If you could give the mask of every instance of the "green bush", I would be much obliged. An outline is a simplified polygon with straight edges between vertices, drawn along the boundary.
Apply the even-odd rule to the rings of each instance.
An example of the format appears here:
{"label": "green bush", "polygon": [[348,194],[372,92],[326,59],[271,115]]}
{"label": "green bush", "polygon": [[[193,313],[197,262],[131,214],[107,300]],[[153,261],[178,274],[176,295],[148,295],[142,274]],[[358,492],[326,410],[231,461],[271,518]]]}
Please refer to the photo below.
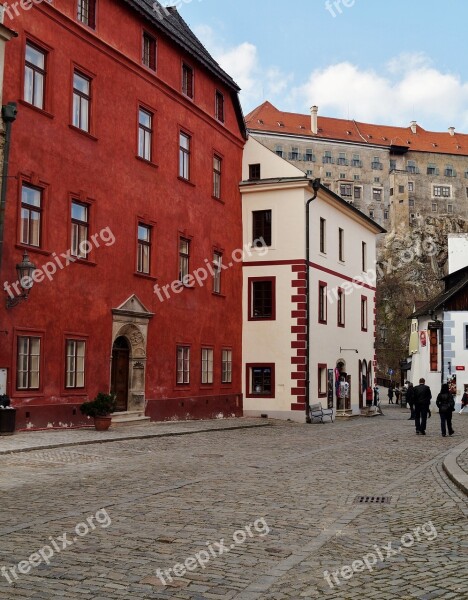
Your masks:
{"label": "green bush", "polygon": [[80,407],[81,414],[91,417],[103,417],[108,416],[116,410],[116,398],[115,394],[107,394],[99,392],[94,400],[83,403]]}

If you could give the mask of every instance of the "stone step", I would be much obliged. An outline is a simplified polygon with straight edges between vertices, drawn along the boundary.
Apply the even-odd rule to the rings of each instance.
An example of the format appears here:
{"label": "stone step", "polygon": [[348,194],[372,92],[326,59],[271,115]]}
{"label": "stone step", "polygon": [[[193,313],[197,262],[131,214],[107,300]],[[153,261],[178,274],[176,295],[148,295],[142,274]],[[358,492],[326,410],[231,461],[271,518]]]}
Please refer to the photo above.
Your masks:
{"label": "stone step", "polygon": [[143,412],[139,411],[130,411],[128,412],[123,412],[113,413],[112,418],[112,426],[137,425],[148,425],[152,423],[150,417],[145,416]]}

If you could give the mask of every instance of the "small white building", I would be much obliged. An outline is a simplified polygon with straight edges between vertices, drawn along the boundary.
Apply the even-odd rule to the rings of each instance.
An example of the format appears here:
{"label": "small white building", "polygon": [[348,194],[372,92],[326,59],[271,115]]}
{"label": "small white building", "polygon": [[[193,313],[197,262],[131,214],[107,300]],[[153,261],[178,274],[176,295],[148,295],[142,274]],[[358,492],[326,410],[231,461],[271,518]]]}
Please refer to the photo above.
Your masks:
{"label": "small white building", "polygon": [[408,378],[415,384],[423,377],[431,388],[434,399],[440,390],[442,383],[448,382],[459,404],[464,391],[468,391],[468,234],[449,235],[448,243],[449,257],[449,273],[443,280],[445,287],[444,291],[431,301],[420,306],[412,315],[410,346],[411,369]]}
{"label": "small white building", "polygon": [[[307,348],[306,227],[306,202],[314,196],[313,182],[301,171],[250,137],[244,149],[242,184],[244,243],[248,244],[263,238],[262,243],[248,253],[244,261],[244,289],[243,364],[244,414],[250,416],[262,415],[305,422]],[[368,217],[325,187],[319,186],[317,197],[310,204],[309,302],[310,306],[309,387],[310,404],[321,402],[323,407],[332,407],[339,412],[356,412],[365,405],[365,388],[374,384],[375,338],[376,235],[385,231]]]}

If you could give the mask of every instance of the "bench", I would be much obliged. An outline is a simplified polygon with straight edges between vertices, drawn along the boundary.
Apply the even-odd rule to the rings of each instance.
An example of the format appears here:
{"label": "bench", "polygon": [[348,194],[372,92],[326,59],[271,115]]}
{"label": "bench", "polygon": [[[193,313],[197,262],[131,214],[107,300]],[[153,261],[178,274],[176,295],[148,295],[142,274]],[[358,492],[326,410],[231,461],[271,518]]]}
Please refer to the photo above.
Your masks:
{"label": "bench", "polygon": [[315,419],[320,419],[321,423],[324,423],[324,417],[329,417],[333,423],[333,409],[326,408],[324,409],[320,403],[310,405],[309,409],[310,413],[310,417],[312,421]]}

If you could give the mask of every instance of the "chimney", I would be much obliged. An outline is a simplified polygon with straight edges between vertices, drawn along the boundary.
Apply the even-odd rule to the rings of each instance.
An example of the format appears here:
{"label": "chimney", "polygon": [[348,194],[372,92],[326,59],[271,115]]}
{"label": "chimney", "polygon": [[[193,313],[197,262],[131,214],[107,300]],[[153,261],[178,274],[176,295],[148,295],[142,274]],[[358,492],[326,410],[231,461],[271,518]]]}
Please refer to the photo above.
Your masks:
{"label": "chimney", "polygon": [[311,130],[313,134],[317,134],[318,132],[318,107],[315,105],[311,107]]}
{"label": "chimney", "polygon": [[454,136],[455,134],[455,127],[451,126],[453,127],[449,127],[448,129],[450,136]]}
{"label": "chimney", "polygon": [[411,130],[413,134],[416,134],[417,132],[417,121],[411,121]]}

